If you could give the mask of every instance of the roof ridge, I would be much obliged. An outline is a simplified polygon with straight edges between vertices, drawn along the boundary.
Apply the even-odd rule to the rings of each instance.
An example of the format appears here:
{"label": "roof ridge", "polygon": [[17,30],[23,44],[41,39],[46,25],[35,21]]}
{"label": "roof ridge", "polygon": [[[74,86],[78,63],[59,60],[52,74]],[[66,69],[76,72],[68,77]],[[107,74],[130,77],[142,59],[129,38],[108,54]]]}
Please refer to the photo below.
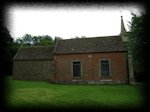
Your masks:
{"label": "roof ridge", "polygon": [[60,40],[62,41],[69,40],[82,39],[90,39],[99,38],[103,38],[116,37],[120,37],[120,35],[114,35],[110,36],[104,36],[92,37],[80,38],[75,38],[65,39]]}

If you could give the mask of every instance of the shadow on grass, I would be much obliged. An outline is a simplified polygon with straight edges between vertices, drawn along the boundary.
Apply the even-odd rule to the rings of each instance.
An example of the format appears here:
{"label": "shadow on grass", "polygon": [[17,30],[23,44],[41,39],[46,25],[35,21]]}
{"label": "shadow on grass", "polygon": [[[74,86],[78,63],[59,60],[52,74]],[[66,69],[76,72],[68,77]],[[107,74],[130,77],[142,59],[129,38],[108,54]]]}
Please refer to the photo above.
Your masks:
{"label": "shadow on grass", "polygon": [[7,109],[10,110],[20,111],[24,110],[27,111],[31,111],[35,110],[42,111],[48,110],[49,111],[56,110],[60,111],[64,110],[71,111],[76,111],[89,110],[93,111],[94,110],[100,110],[104,111],[104,110],[108,111],[115,110],[120,111],[124,110],[131,111],[140,111],[144,110],[144,105],[141,104],[140,106],[130,105],[125,105],[121,104],[117,105],[113,104],[115,105],[99,104],[98,104],[95,102],[88,103],[84,101],[81,101],[77,103],[68,103],[64,102],[64,104],[60,103],[58,103],[58,105],[50,103],[44,103],[38,102],[35,104],[24,103],[25,104],[17,105],[16,107],[14,106],[8,106]]}

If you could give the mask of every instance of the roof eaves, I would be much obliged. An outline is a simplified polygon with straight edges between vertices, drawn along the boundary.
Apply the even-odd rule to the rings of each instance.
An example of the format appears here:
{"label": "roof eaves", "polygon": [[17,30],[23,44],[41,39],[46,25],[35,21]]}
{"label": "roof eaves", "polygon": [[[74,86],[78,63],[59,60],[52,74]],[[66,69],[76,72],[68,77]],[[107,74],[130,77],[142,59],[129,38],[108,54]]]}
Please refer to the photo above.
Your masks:
{"label": "roof eaves", "polygon": [[49,61],[53,59],[51,59],[15,59],[15,61],[42,61],[40,60]]}
{"label": "roof eaves", "polygon": [[96,52],[76,52],[68,53],[70,52],[66,53],[54,53],[54,55],[56,55],[59,54],[57,55],[62,54],[83,54],[96,53],[106,53],[119,52],[127,52],[127,50],[122,50],[120,51],[108,51]]}

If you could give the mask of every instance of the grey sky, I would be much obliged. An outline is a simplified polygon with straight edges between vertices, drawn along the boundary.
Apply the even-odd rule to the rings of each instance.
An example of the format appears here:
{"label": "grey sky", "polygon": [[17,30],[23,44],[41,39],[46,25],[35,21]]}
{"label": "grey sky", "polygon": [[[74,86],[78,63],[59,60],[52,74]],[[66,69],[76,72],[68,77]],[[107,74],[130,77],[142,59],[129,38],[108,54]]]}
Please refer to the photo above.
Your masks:
{"label": "grey sky", "polygon": [[144,8],[139,5],[135,4],[126,4],[120,5],[122,4],[114,5],[100,5],[82,6],[63,5],[65,6],[59,5],[51,5],[47,4],[49,5],[37,5],[33,6],[27,5],[10,5],[7,11],[7,27],[9,30],[12,37],[16,39],[16,38],[21,37],[25,34],[29,34],[38,36],[39,35],[49,35],[53,37],[55,36],[59,36],[65,39],[70,38],[77,36],[82,37],[80,36],[92,37],[101,36],[118,35],[120,32],[120,25],[121,15],[123,16],[125,27],[128,32],[128,22],[131,21],[131,11],[139,15],[141,11],[142,13]]}

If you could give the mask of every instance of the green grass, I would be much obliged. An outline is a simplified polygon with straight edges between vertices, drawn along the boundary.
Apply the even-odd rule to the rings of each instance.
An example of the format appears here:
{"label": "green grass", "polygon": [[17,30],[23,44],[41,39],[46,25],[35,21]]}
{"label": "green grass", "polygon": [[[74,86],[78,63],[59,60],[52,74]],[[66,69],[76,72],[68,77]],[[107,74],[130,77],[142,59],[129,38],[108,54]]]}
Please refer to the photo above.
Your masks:
{"label": "green grass", "polygon": [[140,85],[88,85],[84,85],[54,84],[48,82],[32,81],[13,80],[12,77],[8,77],[7,80],[8,84],[7,93],[7,102],[8,106],[16,108],[22,107],[35,108],[43,107],[58,108],[63,108],[61,107],[68,108],[138,108],[142,107],[143,101],[144,101]]}

